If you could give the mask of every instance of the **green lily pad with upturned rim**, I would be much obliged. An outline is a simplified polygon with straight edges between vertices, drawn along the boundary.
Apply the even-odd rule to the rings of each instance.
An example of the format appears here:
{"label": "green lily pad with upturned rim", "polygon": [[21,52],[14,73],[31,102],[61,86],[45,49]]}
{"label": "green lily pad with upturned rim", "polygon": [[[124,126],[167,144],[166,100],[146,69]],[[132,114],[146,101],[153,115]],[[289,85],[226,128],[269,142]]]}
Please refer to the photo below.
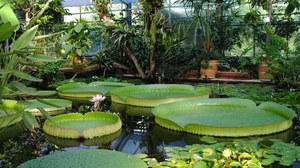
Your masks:
{"label": "green lily pad with upturned rim", "polygon": [[195,99],[187,101],[182,101],[174,103],[164,104],[156,107],[151,111],[154,114],[156,123],[166,128],[195,134],[216,136],[233,137],[239,137],[255,135],[265,135],[280,132],[286,130],[292,126],[292,120],[296,115],[294,111],[282,105],[271,102],[265,102],[257,106],[252,100],[232,98],[222,98],[220,99]]}
{"label": "green lily pad with upturned rim", "polygon": [[64,113],[66,113],[67,110],[72,108],[72,102],[68,100],[62,99],[40,99],[42,100],[50,103],[60,107],[55,107],[48,104],[46,104],[35,99],[31,99],[33,100],[29,100],[19,101],[18,104],[22,105],[25,107],[25,111],[31,112],[34,116],[43,116],[43,115],[38,109],[38,107],[42,108],[51,115],[56,115]]}
{"label": "green lily pad with upturned rim", "polygon": [[95,137],[99,137],[111,134],[121,129],[122,123],[120,119],[117,115],[107,112],[89,112],[84,114],[74,113],[64,114],[53,117],[54,123],[47,119],[44,124],[43,127],[44,132],[50,135],[59,137],[64,138],[69,138],[74,139],[85,138],[87,139]]}
{"label": "green lily pad with upturned rim", "polygon": [[93,97],[98,94],[102,95],[106,95],[110,90],[121,87],[133,85],[133,84],[128,83],[114,82],[102,82],[98,81],[100,82],[92,82],[88,84],[87,84],[83,82],[78,82],[66,84],[58,87],[57,90],[59,97],[63,98],[68,99],[75,102],[89,104],[93,104],[89,100]]}
{"label": "green lily pad with upturned rim", "polygon": [[116,132],[111,134],[93,138],[89,139],[71,139],[56,137],[51,135],[45,134],[45,137],[49,142],[54,144],[60,147],[79,147],[80,145],[89,146],[97,146],[104,145],[110,143],[118,138],[121,134],[122,130],[120,130]]}
{"label": "green lily pad with upturned rim", "polygon": [[120,152],[107,150],[91,149],[87,149],[83,150],[75,150],[62,152],[44,156],[25,162],[18,166],[18,168],[47,168],[51,167],[60,168],[68,168],[66,167],[73,168],[147,168],[146,163],[137,157],[133,155]]}
{"label": "green lily pad with upturned rim", "polygon": [[181,84],[149,84],[147,85],[141,85],[129,86],[112,90],[107,94],[111,96],[111,102],[117,103],[135,106],[150,107],[154,107],[160,104],[168,103],[176,101],[185,100],[196,98],[207,98],[210,91],[209,87],[205,89],[199,87],[197,91],[193,86],[189,85]]}

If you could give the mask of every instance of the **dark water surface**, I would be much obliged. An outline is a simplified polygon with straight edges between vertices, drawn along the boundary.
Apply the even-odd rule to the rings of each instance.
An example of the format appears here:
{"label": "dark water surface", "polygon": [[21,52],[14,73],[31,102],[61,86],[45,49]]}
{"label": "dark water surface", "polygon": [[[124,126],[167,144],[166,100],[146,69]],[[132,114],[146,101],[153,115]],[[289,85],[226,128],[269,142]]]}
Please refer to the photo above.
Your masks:
{"label": "dark water surface", "polygon": [[[167,146],[184,146],[188,144],[204,143],[200,141],[201,136],[167,130],[155,124],[154,117],[148,116],[130,116],[121,111],[118,114],[121,118],[123,122],[122,130],[111,135],[99,138],[95,138],[87,140],[74,140],[58,138],[49,135],[45,135],[42,130],[38,129],[37,128],[36,133],[24,132],[23,133],[21,124],[9,128],[5,130],[0,130],[0,167],[15,167],[26,161],[37,157],[68,150],[93,149],[106,149],[119,151],[132,154],[139,154],[141,153],[148,154],[149,157],[153,157],[160,161],[164,160],[164,152],[163,148]],[[260,136],[260,138],[270,139],[275,138],[281,139],[286,142],[290,142],[299,145],[300,143],[300,129],[299,110],[298,113],[298,118],[295,119],[293,128],[277,134],[266,136]],[[228,141],[233,139],[227,138],[216,138],[220,141]],[[9,136],[14,137],[8,139],[4,136]],[[248,137],[252,139],[257,137]]]}

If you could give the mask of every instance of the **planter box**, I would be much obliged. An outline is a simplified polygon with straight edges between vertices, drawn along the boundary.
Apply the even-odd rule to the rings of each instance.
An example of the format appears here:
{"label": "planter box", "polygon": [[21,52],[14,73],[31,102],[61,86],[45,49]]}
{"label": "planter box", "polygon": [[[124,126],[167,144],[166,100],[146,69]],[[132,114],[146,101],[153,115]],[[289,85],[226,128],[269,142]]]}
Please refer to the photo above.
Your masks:
{"label": "planter box", "polygon": [[202,65],[205,64],[205,61],[202,61],[201,64],[201,68],[200,70],[201,74],[201,78],[216,78],[216,74],[218,70],[219,60],[210,60],[209,59],[208,64],[206,68],[202,68]]}
{"label": "planter box", "polygon": [[219,71],[216,73],[216,77],[218,78],[225,79],[250,79],[250,75],[247,73],[238,72],[224,71]]}

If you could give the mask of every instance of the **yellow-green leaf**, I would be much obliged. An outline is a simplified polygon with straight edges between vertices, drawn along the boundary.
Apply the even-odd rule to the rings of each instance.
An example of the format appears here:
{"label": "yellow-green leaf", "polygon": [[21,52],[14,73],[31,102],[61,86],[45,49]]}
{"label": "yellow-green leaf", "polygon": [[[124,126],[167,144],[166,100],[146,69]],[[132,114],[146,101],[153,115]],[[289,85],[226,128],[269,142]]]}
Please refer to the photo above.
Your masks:
{"label": "yellow-green leaf", "polygon": [[17,81],[14,81],[10,82],[10,85],[13,86],[22,92],[27,94],[30,95],[36,95],[37,93],[37,92],[30,89],[28,87],[21,83]]}
{"label": "yellow-green leaf", "polygon": [[[0,17],[3,23],[10,23],[12,27],[16,27],[14,29],[14,31],[17,31],[18,30],[20,26],[18,25],[20,24],[19,21],[11,7],[9,3],[6,3],[0,10]],[[0,30],[3,31],[3,29]]]}
{"label": "yellow-green leaf", "polygon": [[24,33],[15,41],[10,45],[10,48],[13,50],[19,50],[24,48],[32,41],[35,36],[36,33],[38,29],[38,25],[35,26],[28,30]]}
{"label": "yellow-green leaf", "polygon": [[58,60],[58,59],[55,58],[51,56],[47,55],[43,55],[39,54],[41,55],[31,55],[27,57],[28,59],[34,62],[54,62]]}
{"label": "yellow-green leaf", "polygon": [[15,76],[26,80],[38,82],[42,81],[42,79],[37,78],[30,75],[26,73],[16,70],[13,71],[13,75],[15,75]]}
{"label": "yellow-green leaf", "polygon": [[10,26],[12,25],[8,22],[6,23],[5,23],[0,26],[0,31],[1,29],[0,34],[0,42],[4,41],[10,37],[12,36],[14,29],[18,26]]}

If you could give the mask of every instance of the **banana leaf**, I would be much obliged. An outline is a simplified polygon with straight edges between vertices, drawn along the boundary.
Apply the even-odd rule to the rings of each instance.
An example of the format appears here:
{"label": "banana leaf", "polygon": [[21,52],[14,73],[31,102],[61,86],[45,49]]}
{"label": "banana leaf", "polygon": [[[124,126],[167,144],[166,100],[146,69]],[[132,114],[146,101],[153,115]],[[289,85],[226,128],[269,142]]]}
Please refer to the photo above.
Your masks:
{"label": "banana leaf", "polygon": [[106,93],[113,89],[133,84],[114,82],[92,82],[88,84],[87,84],[83,82],[74,82],[76,83],[71,83],[60,86],[57,89],[58,95],[62,98],[68,99],[79,103],[91,104],[90,99],[97,94],[106,95]]}
{"label": "banana leaf", "polygon": [[30,160],[18,166],[18,168],[45,168],[54,167],[58,168],[62,167],[83,168],[122,168],[147,168],[146,163],[137,157],[133,155],[115,151],[108,150],[90,149],[86,149],[82,150],[76,150],[66,151],[45,156]]}
{"label": "banana leaf", "polygon": [[189,85],[179,84],[152,84],[150,85],[141,85],[129,86],[112,90],[107,94],[111,96],[112,102],[129,105],[136,106],[150,107],[154,107],[160,104],[172,102],[176,101],[185,100],[196,98],[208,98],[209,89],[204,91],[200,89],[196,91],[193,86]]}
{"label": "banana leaf", "polygon": [[59,115],[52,118],[56,123],[56,124],[47,119],[44,124],[43,127],[44,132],[50,135],[59,137],[63,138],[78,139],[83,138],[87,139],[111,134],[121,129],[122,124],[120,119],[118,116],[111,113],[97,112],[91,112],[83,114],[77,113],[72,113]]}
{"label": "banana leaf", "polygon": [[271,102],[265,102],[257,106],[252,100],[232,98],[221,98],[219,99],[195,99],[187,101],[182,101],[174,103],[164,104],[156,107],[152,110],[156,123],[166,128],[195,134],[230,137],[239,137],[255,135],[265,135],[280,132],[286,130],[292,126],[292,120],[296,115],[294,111],[282,105]]}
{"label": "banana leaf", "polygon": [[22,105],[25,107],[25,111],[31,112],[34,116],[43,116],[43,114],[39,111],[38,107],[41,108],[43,108],[48,114],[52,115],[56,115],[64,113],[68,110],[66,109],[71,109],[72,105],[72,102],[68,100],[60,99],[43,99],[41,100],[48,101],[58,106],[55,107],[37,100],[33,99],[34,100],[29,100],[19,101],[18,104]]}

